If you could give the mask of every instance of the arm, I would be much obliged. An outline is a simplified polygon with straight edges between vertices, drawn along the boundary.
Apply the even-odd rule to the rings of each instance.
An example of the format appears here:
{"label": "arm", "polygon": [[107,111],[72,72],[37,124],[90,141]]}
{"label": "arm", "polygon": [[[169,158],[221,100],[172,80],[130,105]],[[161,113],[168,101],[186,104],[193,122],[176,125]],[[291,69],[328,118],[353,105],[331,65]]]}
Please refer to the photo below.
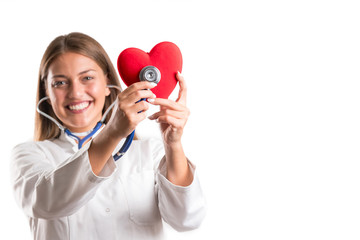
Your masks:
{"label": "arm", "polygon": [[180,89],[178,98],[175,102],[167,99],[156,99],[151,102],[155,105],[160,105],[160,111],[149,117],[152,121],[156,119],[160,124],[165,148],[165,157],[159,165],[160,174],[157,174],[157,190],[159,202],[159,208],[163,219],[175,229],[179,231],[185,231],[194,229],[198,227],[202,221],[205,215],[205,200],[201,189],[200,184],[195,172],[195,166],[188,161],[183,150],[181,139],[186,122],[190,113],[186,106],[186,100],[187,88],[183,77],[177,72],[177,78],[179,82]]}
{"label": "arm", "polygon": [[[31,217],[50,219],[61,217],[68,216],[75,212],[90,200],[94,196],[99,185],[103,181],[112,174],[116,167],[112,157],[112,153],[118,143],[122,138],[127,136],[145,116],[145,113],[137,114],[137,112],[147,110],[147,103],[143,103],[144,101],[135,104],[136,100],[145,97],[153,97],[152,91],[143,91],[142,89],[152,88],[147,82],[142,82],[130,87],[118,96],[119,100],[118,108],[109,124],[93,140],[85,145],[77,152],[71,156],[71,155],[62,149],[50,142],[34,143],[33,142],[20,145],[14,148],[13,152],[11,165],[13,180],[13,185],[16,199],[27,215]],[[60,165],[55,164],[56,161],[61,162]]]}
{"label": "arm", "polygon": [[[89,201],[95,194],[97,189],[100,185],[116,168],[114,163],[109,161],[103,172],[100,173],[100,177],[94,175],[90,166],[87,151],[89,144],[87,144],[75,154],[65,153],[58,146],[51,142],[40,143],[28,142],[15,147],[12,152],[11,171],[13,188],[15,193],[15,198],[27,216],[31,217],[49,219],[57,218],[71,215]],[[56,162],[62,162],[59,166]]]}
{"label": "arm", "polygon": [[181,186],[188,186],[192,183],[193,179],[193,175],[191,171],[186,157],[182,147],[181,143],[177,143],[177,144],[170,145],[166,145],[165,148],[165,155],[167,167],[166,178],[171,182],[176,185]]}
{"label": "arm", "polygon": [[168,180],[163,176],[166,172],[166,163],[163,159],[159,166],[159,172],[157,175],[157,182],[156,187],[159,203],[159,208],[162,218],[177,231],[186,231],[198,228],[204,219],[206,212],[206,202],[197,175],[195,166],[190,161],[189,164],[190,170],[193,175],[193,180],[191,184],[186,187],[175,185]]}
{"label": "arm", "polygon": [[190,185],[193,180],[193,175],[191,171],[181,143],[181,139],[186,122],[190,113],[186,106],[187,88],[183,77],[178,72],[176,76],[179,82],[180,89],[178,98],[175,102],[167,99],[163,99],[157,98],[150,102],[154,105],[160,105],[160,111],[149,117],[150,120],[155,120],[160,123],[160,126],[162,133],[164,143],[167,169],[166,178],[175,185],[186,186]]}

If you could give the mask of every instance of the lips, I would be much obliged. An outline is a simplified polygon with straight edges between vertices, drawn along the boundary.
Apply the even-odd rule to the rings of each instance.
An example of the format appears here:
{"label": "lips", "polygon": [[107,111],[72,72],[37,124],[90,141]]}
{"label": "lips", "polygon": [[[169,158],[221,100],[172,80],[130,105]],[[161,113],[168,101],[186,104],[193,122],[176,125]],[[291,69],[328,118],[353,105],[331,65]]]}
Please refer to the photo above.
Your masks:
{"label": "lips", "polygon": [[67,109],[68,109],[73,112],[79,112],[83,111],[88,108],[91,102],[89,101],[85,101],[83,102],[76,103],[72,103],[68,105],[67,104]]}

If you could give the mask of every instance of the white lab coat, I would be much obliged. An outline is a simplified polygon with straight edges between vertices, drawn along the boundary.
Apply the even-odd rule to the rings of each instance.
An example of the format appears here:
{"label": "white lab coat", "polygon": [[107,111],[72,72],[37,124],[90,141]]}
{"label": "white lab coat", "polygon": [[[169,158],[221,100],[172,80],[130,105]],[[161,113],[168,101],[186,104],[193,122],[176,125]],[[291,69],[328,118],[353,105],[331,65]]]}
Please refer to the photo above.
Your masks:
{"label": "white lab coat", "polygon": [[[39,142],[27,142],[14,147],[11,164],[12,182],[16,200],[29,219],[30,226],[34,240],[86,240],[147,239],[163,239],[162,219],[179,231],[184,231],[194,229],[200,225],[205,213],[205,203],[195,169],[194,165],[188,162],[194,174],[194,180],[190,186],[182,187],[174,185],[165,178],[166,167],[162,142],[154,139],[146,140],[135,140],[126,154],[116,162],[110,158],[99,176],[94,175],[89,164],[88,151],[91,141],[78,150],[75,141],[63,133],[58,139]],[[121,142],[116,150],[123,146]]]}

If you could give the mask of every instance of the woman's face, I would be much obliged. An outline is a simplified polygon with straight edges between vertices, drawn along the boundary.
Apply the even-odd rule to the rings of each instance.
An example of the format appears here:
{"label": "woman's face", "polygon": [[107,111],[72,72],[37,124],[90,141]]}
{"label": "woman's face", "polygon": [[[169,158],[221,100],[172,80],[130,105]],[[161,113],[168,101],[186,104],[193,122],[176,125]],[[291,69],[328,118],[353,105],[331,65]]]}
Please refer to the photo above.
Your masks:
{"label": "woman's face", "polygon": [[107,77],[95,61],[83,55],[71,52],[67,52],[56,58],[49,67],[46,88],[53,110],[57,117],[62,121],[63,125],[73,132],[83,132],[91,130],[102,117],[102,111],[105,101],[105,97],[109,95],[110,91],[107,87]]}

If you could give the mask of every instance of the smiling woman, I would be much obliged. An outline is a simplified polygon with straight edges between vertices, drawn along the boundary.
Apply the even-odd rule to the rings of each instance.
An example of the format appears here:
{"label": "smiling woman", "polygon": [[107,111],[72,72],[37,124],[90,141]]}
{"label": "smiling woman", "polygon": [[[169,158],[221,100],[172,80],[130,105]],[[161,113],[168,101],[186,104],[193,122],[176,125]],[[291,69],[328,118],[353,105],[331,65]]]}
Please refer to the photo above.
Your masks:
{"label": "smiling woman", "polygon": [[[43,109],[37,113],[35,140],[17,145],[13,150],[11,166],[13,188],[17,201],[29,219],[34,239],[38,240],[103,239],[163,239],[163,219],[179,232],[198,228],[205,214],[204,199],[194,165],[186,157],[181,144],[181,138],[189,113],[186,104],[186,85],[182,76],[177,74],[180,88],[178,100],[158,99],[151,91],[155,84],[146,81],[135,83],[119,93],[109,88],[109,84],[121,89],[115,70],[103,48],[92,38],[78,32],[56,38],[48,47],[41,63],[38,87],[37,100]],[[161,106],[159,111],[148,118],[159,122],[163,137],[163,141],[152,139],[134,141],[126,155],[115,163],[113,154],[120,149],[124,140],[145,117],[150,104]],[[111,117],[103,120],[108,112],[108,106],[115,104]]]}
{"label": "smiling woman", "polygon": [[[53,40],[45,52],[41,62],[36,102],[47,96],[51,97],[49,101],[54,103],[54,106],[47,105],[42,106],[43,111],[52,117],[61,122],[65,120],[64,118],[60,119],[58,115],[54,113],[54,107],[59,110],[64,107],[58,105],[55,101],[60,101],[55,98],[55,92],[64,93],[64,91],[58,91],[58,88],[63,89],[62,85],[67,86],[66,89],[74,91],[68,96],[72,97],[71,94],[82,94],[76,92],[78,83],[85,82],[95,77],[97,82],[103,80],[105,85],[108,84],[114,85],[121,89],[117,74],[107,54],[100,44],[83,34],[74,33],[66,36],[60,36]],[[60,136],[60,130],[52,121],[38,113],[35,114],[35,131],[34,140],[43,140]],[[101,101],[104,101],[101,115],[106,110],[117,97],[117,91],[114,90],[106,93],[107,98]],[[104,92],[110,90],[103,87]],[[62,113],[67,112],[63,108]],[[106,122],[110,119],[108,116]],[[76,106],[78,104],[71,104]]]}
{"label": "smiling woman", "polygon": [[73,132],[86,132],[92,129],[102,117],[102,111],[106,97],[110,95],[110,91],[107,85],[108,81],[102,69],[91,59],[85,56],[76,53],[68,52],[58,57],[50,66],[46,83],[46,90],[54,112],[66,128]]}

